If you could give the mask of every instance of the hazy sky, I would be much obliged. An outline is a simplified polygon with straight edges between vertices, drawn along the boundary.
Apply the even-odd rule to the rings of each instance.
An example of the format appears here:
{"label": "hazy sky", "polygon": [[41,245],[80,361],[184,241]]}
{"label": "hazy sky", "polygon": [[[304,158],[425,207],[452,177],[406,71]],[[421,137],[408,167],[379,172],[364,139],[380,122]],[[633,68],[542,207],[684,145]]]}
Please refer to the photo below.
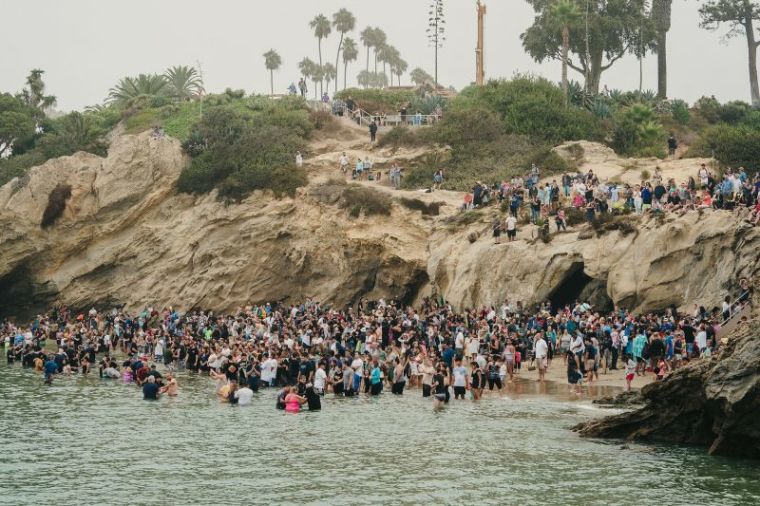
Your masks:
{"label": "hazy sky", "polygon": [[[284,59],[282,70],[275,74],[275,91],[283,92],[290,82],[298,80],[297,64],[305,55],[317,61],[317,43],[307,23],[319,12],[328,16],[345,6],[357,16],[357,30],[351,36],[358,40],[358,32],[368,25],[382,27],[412,69],[419,65],[432,74],[433,54],[425,35],[429,0],[132,0],[127,2],[107,0],[3,0],[2,30],[0,36],[4,52],[0,83],[0,91],[20,91],[29,69],[44,68],[48,91],[58,97],[59,109],[70,110],[103,101],[109,89],[123,76],[163,71],[169,65],[202,63],[206,86],[210,93],[230,88],[269,93],[269,80],[262,54],[273,47]],[[714,94],[721,100],[749,98],[746,46],[742,37],[723,44],[720,32],[708,32],[698,28],[697,2],[693,0],[674,0],[673,27],[669,35],[670,95],[693,101],[700,96]],[[524,0],[486,0],[486,77],[509,77],[518,72],[533,72],[559,81],[561,64],[553,61],[539,65],[523,52],[518,35],[532,23],[533,11]],[[475,0],[446,0],[448,39],[440,54],[439,81],[459,89],[474,80],[474,50],[476,42]],[[604,74],[601,82],[611,88],[634,89],[638,87],[638,61],[628,56]],[[645,88],[656,89],[656,56],[645,60]],[[323,58],[334,63],[338,40],[334,34],[323,43]],[[349,84],[364,65],[366,52],[360,51],[360,60],[349,68]],[[580,80],[580,75],[571,71],[571,79]]]}

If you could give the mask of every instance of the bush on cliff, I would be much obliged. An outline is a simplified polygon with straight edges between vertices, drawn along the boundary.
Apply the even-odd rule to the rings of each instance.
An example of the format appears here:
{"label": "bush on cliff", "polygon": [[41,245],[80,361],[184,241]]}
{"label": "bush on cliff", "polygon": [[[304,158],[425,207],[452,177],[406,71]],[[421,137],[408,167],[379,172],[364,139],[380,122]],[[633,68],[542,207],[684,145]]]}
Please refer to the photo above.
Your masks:
{"label": "bush on cliff", "polygon": [[705,132],[700,140],[701,148],[708,154],[712,154],[725,166],[733,168],[743,167],[753,171],[760,170],[760,130],[749,125],[730,126],[721,124],[710,128]]}
{"label": "bush on cliff", "polygon": [[304,170],[295,165],[295,152],[304,149],[304,140],[313,127],[305,110],[271,109],[255,112],[241,112],[227,108],[211,109],[193,129],[183,147],[192,157],[191,163],[183,170],[178,181],[178,191],[189,193],[205,193],[217,188],[221,197],[239,201],[255,190],[271,190],[277,196],[288,195],[292,196],[297,188],[306,184],[306,175]]}
{"label": "bush on cliff", "polygon": [[482,107],[493,112],[501,119],[505,133],[527,135],[533,140],[556,144],[572,140],[603,140],[604,132],[601,122],[589,111],[576,107],[567,107],[562,90],[555,84],[543,78],[521,76],[509,81],[503,80],[491,80],[484,86],[472,86],[467,88],[449,104],[449,115],[452,111]]}

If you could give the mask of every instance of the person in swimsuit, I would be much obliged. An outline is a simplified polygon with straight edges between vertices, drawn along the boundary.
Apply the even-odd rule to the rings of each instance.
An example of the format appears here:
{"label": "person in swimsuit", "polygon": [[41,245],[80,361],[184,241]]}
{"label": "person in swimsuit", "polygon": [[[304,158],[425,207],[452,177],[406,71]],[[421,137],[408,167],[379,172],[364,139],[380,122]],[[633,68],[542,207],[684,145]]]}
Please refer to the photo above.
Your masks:
{"label": "person in swimsuit", "polygon": [[301,404],[306,402],[305,398],[296,394],[291,387],[289,394],[288,392],[284,399],[285,407],[285,411],[291,413],[299,413]]}
{"label": "person in swimsuit", "polygon": [[504,352],[504,357],[509,378],[509,382],[513,381],[515,358],[515,353],[516,351],[512,340],[510,338]]}

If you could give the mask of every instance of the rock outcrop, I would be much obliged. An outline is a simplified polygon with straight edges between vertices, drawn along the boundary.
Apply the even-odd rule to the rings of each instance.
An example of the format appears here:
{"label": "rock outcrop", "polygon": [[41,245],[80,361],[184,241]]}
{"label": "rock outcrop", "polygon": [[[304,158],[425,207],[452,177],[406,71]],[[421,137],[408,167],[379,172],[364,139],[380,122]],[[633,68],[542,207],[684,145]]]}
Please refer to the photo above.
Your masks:
{"label": "rock outcrop", "polygon": [[[535,226],[522,227],[515,242],[495,246],[490,238],[490,221],[498,212],[496,206],[460,215],[461,195],[451,192],[400,192],[374,182],[362,184],[391,198],[390,215],[353,218],[338,205],[345,185],[332,183],[330,177],[341,177],[333,162],[346,145],[323,143],[318,156],[307,164],[311,182],[292,199],[275,199],[259,191],[237,204],[221,203],[214,193],[201,196],[178,194],[174,185],[186,161],[177,140],[152,138],[147,134],[114,136],[107,159],[82,153],[49,161],[0,188],[0,315],[26,315],[59,300],[79,307],[117,302],[132,308],[150,304],[230,310],[244,303],[270,300],[297,301],[309,296],[338,305],[355,302],[359,297],[397,296],[408,301],[433,292],[441,293],[458,308],[497,302],[508,296],[527,303],[547,298],[568,299],[581,295],[639,310],[659,309],[668,305],[717,304],[740,276],[756,276],[760,233],[729,213],[708,211],[664,218],[631,219],[634,228],[593,230],[584,224],[554,236],[548,245],[535,237]],[[52,227],[42,229],[39,224],[51,191],[61,182],[72,186],[64,211]],[[399,203],[399,196],[430,203],[443,202],[440,216],[428,216]],[[374,152],[373,158],[380,163],[383,152]]]}
{"label": "rock outcrop", "polygon": [[584,423],[575,428],[584,436],[595,437],[635,439],[707,446],[709,454],[760,458],[760,338],[759,321],[755,319],[743,325],[733,333],[719,355],[696,362],[676,371],[663,381],[649,384],[641,390],[644,406],[636,410]]}

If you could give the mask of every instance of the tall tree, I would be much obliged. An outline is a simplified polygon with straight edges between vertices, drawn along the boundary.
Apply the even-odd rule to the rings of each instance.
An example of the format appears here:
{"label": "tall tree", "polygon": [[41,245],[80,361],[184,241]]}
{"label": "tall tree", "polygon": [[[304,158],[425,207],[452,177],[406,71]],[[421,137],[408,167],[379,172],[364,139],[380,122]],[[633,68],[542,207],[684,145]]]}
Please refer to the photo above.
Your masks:
{"label": "tall tree", "polygon": [[274,96],[273,77],[273,72],[279,69],[282,63],[282,60],[280,56],[274,49],[270,49],[270,50],[263,54],[263,56],[265,59],[265,64],[266,68],[270,71],[270,94]]}
{"label": "tall tree", "polygon": [[374,71],[377,75],[378,54],[382,47],[386,45],[387,41],[387,37],[385,33],[382,29],[378,28],[373,28],[373,35],[374,41],[373,45],[374,55]]}
{"label": "tall tree", "polygon": [[[356,20],[353,14],[344,7],[333,15],[333,26],[338,33],[340,33],[340,39],[336,56],[336,60],[335,64],[336,72],[339,67],[340,55],[341,51],[343,48],[344,37],[346,33],[354,30],[356,24]],[[335,90],[337,93],[338,81],[336,74],[335,85]],[[345,81],[345,74],[344,76],[344,83]]]}
{"label": "tall tree", "polygon": [[432,83],[434,80],[434,78],[424,70],[418,67],[410,71],[410,78],[413,83],[418,86],[428,83]]}
{"label": "tall tree", "polygon": [[[319,64],[322,68],[323,59],[322,61],[321,42],[322,39],[328,37],[331,32],[331,25],[329,20],[323,15],[319,14],[310,22],[310,26],[314,31],[314,35],[318,40]],[[322,86],[322,82],[320,79],[320,95],[323,91]]]}
{"label": "tall tree", "polygon": [[562,42],[562,51],[561,55],[562,67],[562,87],[565,98],[566,104],[569,102],[568,85],[568,67],[570,44],[570,34],[571,28],[576,28],[581,18],[581,13],[578,7],[576,0],[560,0],[551,7],[551,18],[561,32]]}
{"label": "tall tree", "polygon": [[314,84],[315,99],[318,99],[320,95],[318,95],[317,84],[323,82],[324,78],[324,70],[323,66],[315,63],[311,73],[311,77]]}
{"label": "tall tree", "polygon": [[[584,75],[586,92],[598,94],[602,74],[627,53],[632,53],[637,48],[642,26],[646,27],[645,33],[649,33],[649,19],[644,14],[644,0],[582,0],[579,3],[585,32],[583,37],[571,38],[569,52],[576,56],[577,61],[568,56],[567,61],[568,67]],[[556,0],[525,0],[534,7],[536,14],[533,24],[520,36],[525,50],[538,62],[549,60],[562,60],[562,34],[556,30],[551,15],[551,9]]]}
{"label": "tall tree", "polygon": [[203,91],[203,85],[202,80],[198,72],[194,67],[184,66],[173,66],[164,73],[164,78],[167,80],[168,94],[174,98],[180,100],[188,100]]}
{"label": "tall tree", "polygon": [[652,23],[656,34],[656,50],[658,61],[658,98],[663,99],[667,98],[667,34],[671,27],[672,0],[653,0],[651,12]]}
{"label": "tall tree", "polygon": [[399,53],[396,48],[387,44],[383,44],[378,50],[378,58],[383,64],[383,74],[387,74],[387,65],[390,65],[395,59],[399,57]]}
{"label": "tall tree", "polygon": [[347,75],[347,67],[349,63],[357,60],[358,56],[358,49],[354,40],[348,37],[347,36],[343,42],[343,48],[342,52],[344,68],[344,78],[343,89],[347,88],[346,87]]}
{"label": "tall tree", "polygon": [[429,9],[429,16],[427,33],[430,43],[434,48],[435,58],[435,65],[434,76],[436,90],[438,86],[438,57],[439,49],[442,48],[445,38],[445,29],[444,6],[443,0],[432,0]]}
{"label": "tall tree", "polygon": [[324,64],[322,68],[323,76],[326,82],[327,86],[327,91],[329,94],[329,85],[332,80],[337,80],[337,69],[329,62]]}
{"label": "tall tree", "polygon": [[31,137],[35,134],[37,116],[43,116],[38,110],[28,105],[25,101],[18,97],[15,97],[7,93],[2,93],[0,96],[0,157],[8,155],[13,149],[13,144],[18,140]]}
{"label": "tall tree", "polygon": [[408,68],[408,63],[404,60],[403,60],[398,53],[391,64],[391,72],[397,76],[398,80],[398,85],[401,86],[401,76],[405,73]]}
{"label": "tall tree", "polygon": [[375,42],[375,30],[371,27],[366,27],[360,34],[360,39],[367,50],[366,59],[366,72],[369,73],[370,55],[370,49],[374,46]]}
{"label": "tall tree", "polygon": [[25,104],[42,112],[54,106],[57,101],[56,97],[51,95],[45,95],[45,84],[42,78],[44,71],[40,69],[33,69],[27,77],[26,82],[26,86],[18,96]]}
{"label": "tall tree", "polygon": [[710,30],[715,30],[722,24],[728,24],[729,30],[724,37],[728,38],[735,37],[743,33],[746,39],[748,54],[748,61],[751,97],[753,105],[760,104],[760,91],[758,87],[757,56],[757,49],[760,44],[756,37],[754,23],[756,21],[760,21],[760,2],[752,0],[708,0],[700,7],[701,27]]}

